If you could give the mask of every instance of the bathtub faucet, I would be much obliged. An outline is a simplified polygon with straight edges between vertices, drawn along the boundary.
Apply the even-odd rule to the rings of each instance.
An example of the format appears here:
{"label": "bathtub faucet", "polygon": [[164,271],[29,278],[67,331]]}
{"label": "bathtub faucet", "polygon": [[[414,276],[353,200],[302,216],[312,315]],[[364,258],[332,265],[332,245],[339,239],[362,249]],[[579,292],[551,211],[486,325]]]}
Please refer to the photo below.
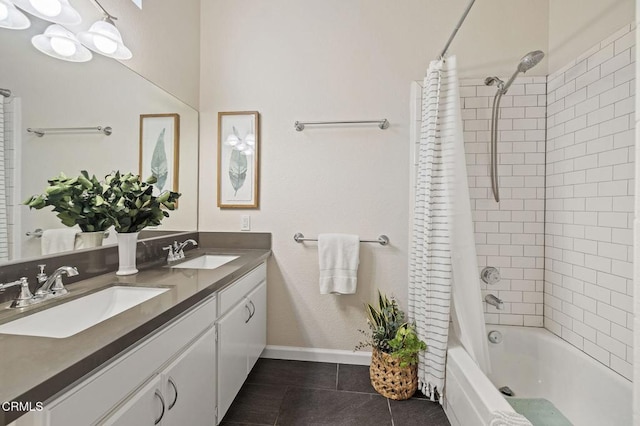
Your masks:
{"label": "bathtub faucet", "polygon": [[494,295],[492,294],[488,294],[485,298],[484,300],[489,304],[494,306],[499,310],[500,310],[504,309],[504,305],[503,301]]}

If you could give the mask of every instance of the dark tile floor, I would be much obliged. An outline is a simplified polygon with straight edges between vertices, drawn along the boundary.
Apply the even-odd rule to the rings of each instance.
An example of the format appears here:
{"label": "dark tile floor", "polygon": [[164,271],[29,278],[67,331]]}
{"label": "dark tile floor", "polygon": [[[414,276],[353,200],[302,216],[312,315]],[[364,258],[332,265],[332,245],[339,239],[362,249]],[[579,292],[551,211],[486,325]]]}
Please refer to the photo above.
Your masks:
{"label": "dark tile floor", "polygon": [[313,425],[356,425],[376,426],[381,425],[404,426],[446,426],[450,425],[440,405],[419,396],[406,401],[397,401],[389,400],[376,393],[369,381],[368,366],[362,366],[328,363],[260,359],[254,368],[223,420],[222,425],[290,425],[294,426]]}

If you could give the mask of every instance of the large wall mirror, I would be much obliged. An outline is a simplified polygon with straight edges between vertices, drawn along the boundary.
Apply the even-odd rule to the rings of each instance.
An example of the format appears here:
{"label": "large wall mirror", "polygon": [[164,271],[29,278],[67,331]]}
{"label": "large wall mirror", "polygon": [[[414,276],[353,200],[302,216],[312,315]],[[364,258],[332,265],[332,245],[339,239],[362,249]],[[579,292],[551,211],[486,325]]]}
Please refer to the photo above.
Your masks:
{"label": "large wall mirror", "polygon": [[[8,242],[0,241],[0,250],[4,244],[8,252],[0,262],[22,260],[42,255],[42,240],[33,231],[64,228],[49,207],[39,210],[31,210],[21,203],[30,196],[44,191],[48,179],[63,172],[69,176],[77,175],[84,169],[100,178],[114,170],[139,173],[140,114],[178,114],[180,127],[179,136],[179,161],[178,190],[182,193],[178,209],[157,229],[161,231],[191,231],[197,229],[197,216],[198,112],[118,62],[95,54],[91,61],[84,63],[73,63],[52,58],[37,51],[31,44],[32,36],[43,32],[47,24],[34,18],[30,29],[19,31],[0,29],[0,57],[4,58],[0,71],[0,88],[11,90],[13,96],[6,98],[0,97],[4,111],[4,159],[0,158],[0,191],[5,187],[6,209],[0,204],[0,228],[4,226],[2,217],[6,216]],[[26,128],[58,128],[110,126],[113,133],[109,136],[96,132],[46,134],[43,138],[28,132]],[[112,232],[105,244],[115,243],[115,236]],[[5,176],[5,185],[1,183],[2,169]]]}

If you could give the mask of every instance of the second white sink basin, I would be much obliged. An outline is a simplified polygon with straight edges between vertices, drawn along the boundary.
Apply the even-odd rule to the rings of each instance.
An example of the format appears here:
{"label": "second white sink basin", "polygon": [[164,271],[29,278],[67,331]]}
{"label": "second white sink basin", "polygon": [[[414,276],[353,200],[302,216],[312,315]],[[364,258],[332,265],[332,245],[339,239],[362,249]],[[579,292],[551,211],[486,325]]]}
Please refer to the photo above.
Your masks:
{"label": "second white sink basin", "polygon": [[9,334],[56,338],[64,338],[69,337],[163,293],[169,289],[165,288],[131,287],[114,286],[102,290],[13,321],[0,325],[0,333]]}
{"label": "second white sink basin", "polygon": [[221,266],[238,258],[240,256],[234,255],[218,255],[206,254],[187,261],[171,266],[171,268],[203,269],[215,269]]}

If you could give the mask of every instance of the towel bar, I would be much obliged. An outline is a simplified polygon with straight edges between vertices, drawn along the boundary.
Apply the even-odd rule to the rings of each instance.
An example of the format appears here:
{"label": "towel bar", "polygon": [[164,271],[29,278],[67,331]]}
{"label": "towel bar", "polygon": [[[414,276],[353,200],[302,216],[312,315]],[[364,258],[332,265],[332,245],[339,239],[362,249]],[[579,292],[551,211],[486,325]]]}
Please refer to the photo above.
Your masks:
{"label": "towel bar", "polygon": [[[41,238],[43,234],[44,230],[40,228],[37,228],[33,231],[28,231],[24,234],[28,237]],[[109,231],[105,231],[104,234],[104,235],[106,239],[109,235]]]}
{"label": "towel bar", "polygon": [[[379,243],[379,244],[384,246],[388,245],[390,241],[387,235],[381,235],[375,240],[360,240],[360,242],[369,243]],[[296,242],[301,243],[305,241],[318,241],[317,239],[307,238],[306,239],[302,233],[296,233],[293,238]]]}

